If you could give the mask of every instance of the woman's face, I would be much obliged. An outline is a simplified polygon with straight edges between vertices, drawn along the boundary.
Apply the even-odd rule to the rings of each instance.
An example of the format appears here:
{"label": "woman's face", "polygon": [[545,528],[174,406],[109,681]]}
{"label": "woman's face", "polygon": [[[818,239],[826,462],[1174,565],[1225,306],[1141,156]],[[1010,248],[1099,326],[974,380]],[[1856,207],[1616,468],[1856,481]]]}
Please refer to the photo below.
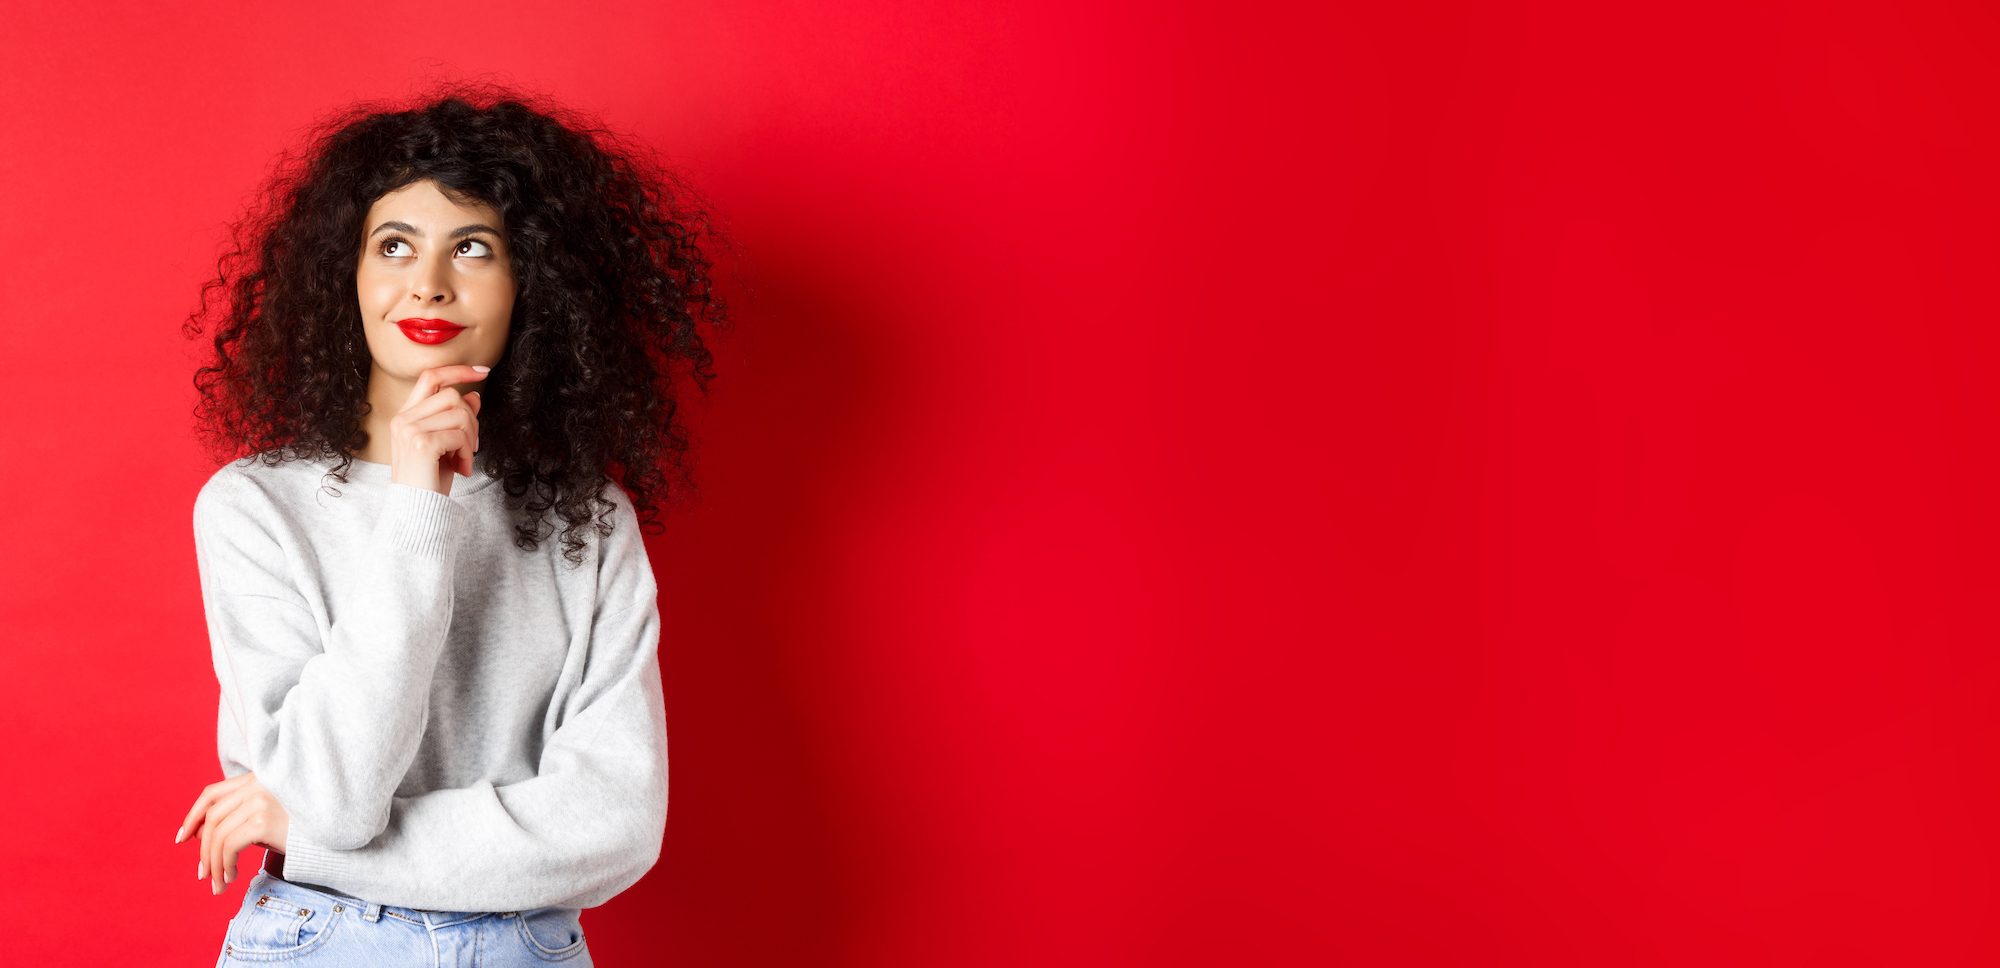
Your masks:
{"label": "woman's face", "polygon": [[424,179],[376,199],[366,216],[356,282],[365,338],[377,372],[402,381],[414,381],[423,369],[446,364],[496,365],[506,345],[516,288],[501,220],[495,208],[482,204],[461,205],[448,198],[433,181]]}

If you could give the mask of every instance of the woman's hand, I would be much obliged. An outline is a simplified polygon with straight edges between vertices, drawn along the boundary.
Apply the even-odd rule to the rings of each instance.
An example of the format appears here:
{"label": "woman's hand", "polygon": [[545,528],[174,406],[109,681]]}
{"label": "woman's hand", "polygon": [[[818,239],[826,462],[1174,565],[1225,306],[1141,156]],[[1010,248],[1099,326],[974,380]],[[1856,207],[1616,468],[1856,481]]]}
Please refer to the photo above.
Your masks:
{"label": "woman's hand", "polygon": [[478,447],[479,392],[462,395],[451,385],[483,381],[490,368],[457,364],[429,368],[421,372],[404,406],[390,421],[392,481],[418,486],[449,496],[454,472],[470,477],[474,472],[473,456]]}
{"label": "woman's hand", "polygon": [[212,894],[218,894],[235,876],[237,854],[255,843],[284,853],[288,836],[289,814],[273,795],[256,779],[252,771],[209,785],[201,793],[177,834],[176,843],[184,841],[195,827],[200,827],[201,845],[198,878],[206,877],[212,880]]}

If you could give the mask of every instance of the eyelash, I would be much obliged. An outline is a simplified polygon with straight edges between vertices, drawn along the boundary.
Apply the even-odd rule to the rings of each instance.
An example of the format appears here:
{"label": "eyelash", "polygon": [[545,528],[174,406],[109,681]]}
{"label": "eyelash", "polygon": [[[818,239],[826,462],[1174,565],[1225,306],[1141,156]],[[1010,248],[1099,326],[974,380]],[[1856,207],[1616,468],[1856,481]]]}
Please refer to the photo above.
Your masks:
{"label": "eyelash", "polygon": [[[406,245],[411,245],[404,239],[392,236],[384,239],[377,245],[376,250],[378,254],[387,256],[382,250],[390,243],[400,243]],[[489,251],[484,255],[469,257],[476,258],[490,258],[493,254],[491,245],[482,240],[469,238],[460,241],[459,245],[474,244],[485,245]]]}

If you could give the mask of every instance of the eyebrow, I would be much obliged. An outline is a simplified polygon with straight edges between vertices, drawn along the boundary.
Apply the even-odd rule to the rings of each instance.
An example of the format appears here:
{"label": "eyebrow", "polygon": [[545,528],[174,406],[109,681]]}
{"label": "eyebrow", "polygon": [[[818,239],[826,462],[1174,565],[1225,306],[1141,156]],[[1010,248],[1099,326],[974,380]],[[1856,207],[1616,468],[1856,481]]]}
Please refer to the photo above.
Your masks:
{"label": "eyebrow", "polygon": [[[394,230],[424,237],[424,233],[407,223],[399,221],[390,221],[382,223],[370,234],[370,238],[385,231]],[[471,224],[455,229],[447,237],[453,239],[482,232],[498,236],[502,234],[498,230],[483,224]]]}

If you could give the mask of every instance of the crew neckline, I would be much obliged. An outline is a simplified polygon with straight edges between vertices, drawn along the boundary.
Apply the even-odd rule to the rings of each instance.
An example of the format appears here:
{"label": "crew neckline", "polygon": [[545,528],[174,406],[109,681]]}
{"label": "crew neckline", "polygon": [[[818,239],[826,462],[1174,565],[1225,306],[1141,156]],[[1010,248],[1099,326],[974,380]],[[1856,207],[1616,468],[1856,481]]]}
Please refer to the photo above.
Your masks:
{"label": "crew neckline", "polygon": [[[456,499],[482,491],[497,482],[497,478],[488,476],[489,464],[485,455],[475,455],[475,471],[471,477],[454,476],[450,494],[445,496]],[[346,472],[349,481],[383,485],[393,484],[390,465],[354,457]],[[330,472],[340,464],[339,458],[324,458],[314,463],[324,472]]]}

